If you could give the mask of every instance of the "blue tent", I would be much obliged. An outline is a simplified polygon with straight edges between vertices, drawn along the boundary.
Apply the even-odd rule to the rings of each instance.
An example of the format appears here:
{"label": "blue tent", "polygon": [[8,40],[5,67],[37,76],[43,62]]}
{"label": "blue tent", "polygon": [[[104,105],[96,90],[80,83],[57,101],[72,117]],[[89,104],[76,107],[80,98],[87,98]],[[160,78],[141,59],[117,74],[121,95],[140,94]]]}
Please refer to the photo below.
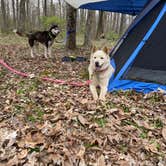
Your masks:
{"label": "blue tent", "polygon": [[67,0],[65,1],[76,8],[80,8],[94,10],[101,10],[105,11],[118,12],[122,13],[135,15],[139,13],[148,2],[150,0]]}
{"label": "blue tent", "polygon": [[110,82],[108,88],[109,91],[118,90],[124,90],[133,89],[140,92],[147,93],[152,91],[156,91],[161,89],[166,91],[166,40],[165,36],[166,32],[166,1],[164,0],[107,0],[103,1],[99,0],[82,0],[78,1],[72,0],[65,0],[75,7],[85,8],[89,9],[102,10],[112,11],[130,14],[137,14],[137,16],[133,22],[121,38],[117,43],[110,54],[111,59],[111,63],[114,65],[115,69],[114,77],[110,79]]}

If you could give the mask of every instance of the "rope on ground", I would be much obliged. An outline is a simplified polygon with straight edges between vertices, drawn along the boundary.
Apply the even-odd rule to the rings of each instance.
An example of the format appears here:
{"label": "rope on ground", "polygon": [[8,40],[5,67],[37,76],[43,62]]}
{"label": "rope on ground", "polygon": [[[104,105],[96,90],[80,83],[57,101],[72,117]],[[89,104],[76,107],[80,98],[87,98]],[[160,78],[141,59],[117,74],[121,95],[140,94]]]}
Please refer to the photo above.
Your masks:
{"label": "rope on ground", "polygon": [[[84,82],[67,81],[64,80],[54,79],[47,77],[40,77],[42,78],[38,78],[44,81],[46,81],[62,85],[69,85],[78,87],[87,86],[90,84],[90,80],[88,80]],[[4,67],[6,68],[13,73],[18,75],[24,77],[34,78],[35,75],[33,74],[29,74],[21,72],[11,67],[1,59],[0,60],[0,64]]]}

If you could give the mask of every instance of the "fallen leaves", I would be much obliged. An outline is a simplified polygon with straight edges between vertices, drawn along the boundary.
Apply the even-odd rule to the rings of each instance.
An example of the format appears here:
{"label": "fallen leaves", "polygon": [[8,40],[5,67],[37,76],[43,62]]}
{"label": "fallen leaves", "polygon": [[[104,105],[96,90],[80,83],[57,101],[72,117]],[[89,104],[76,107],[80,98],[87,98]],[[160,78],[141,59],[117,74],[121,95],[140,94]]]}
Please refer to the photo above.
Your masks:
{"label": "fallen leaves", "polygon": [[78,117],[77,117],[79,122],[84,126],[89,123],[87,121],[82,115],[78,115]]}
{"label": "fallen leaves", "polygon": [[115,92],[108,94],[107,102],[93,102],[88,87],[76,87],[62,86],[46,82],[42,82],[36,78],[40,75],[48,75],[57,78],[62,78],[68,80],[82,80],[82,76],[78,74],[87,69],[88,62],[79,63],[75,62],[71,63],[61,63],[61,58],[65,53],[62,49],[57,49],[59,56],[55,62],[49,59],[47,61],[41,57],[37,57],[34,61],[28,57],[24,58],[26,48],[21,46],[11,53],[6,57],[9,48],[13,50],[14,46],[2,46],[3,52],[6,53],[4,57],[14,67],[22,71],[30,73],[34,73],[36,77],[32,74],[30,79],[24,79],[11,74],[3,68],[0,77],[0,90],[1,94],[0,103],[0,165],[18,165],[29,166],[33,165],[82,166],[86,166],[90,165],[94,166],[129,165],[151,165],[166,166],[166,116],[165,107],[166,99],[163,94],[157,93],[152,93],[145,95],[133,91],[121,92]]}
{"label": "fallen leaves", "polygon": [[162,129],[162,135],[165,141],[166,141],[166,127],[165,125]]}
{"label": "fallen leaves", "polygon": [[102,155],[98,158],[97,163],[97,165],[95,166],[106,166],[105,161],[105,159],[103,155]]}
{"label": "fallen leaves", "polygon": [[25,158],[28,154],[28,150],[27,149],[23,149],[22,151],[18,153],[18,159],[21,160]]}

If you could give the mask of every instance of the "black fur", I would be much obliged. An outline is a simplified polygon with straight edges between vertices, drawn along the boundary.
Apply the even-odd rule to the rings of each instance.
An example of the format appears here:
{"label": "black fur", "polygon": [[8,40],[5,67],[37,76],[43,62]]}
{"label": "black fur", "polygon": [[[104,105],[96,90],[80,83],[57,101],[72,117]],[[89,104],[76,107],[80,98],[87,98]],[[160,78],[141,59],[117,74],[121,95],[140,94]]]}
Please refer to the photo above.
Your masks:
{"label": "black fur", "polygon": [[58,31],[59,29],[57,25],[52,26],[48,31],[38,31],[31,34],[26,35],[28,36],[29,45],[32,47],[34,46],[34,42],[36,42],[36,41],[41,43],[44,44],[47,48],[52,45],[49,45],[49,41],[51,42],[55,39],[58,34],[56,34],[56,35],[51,32],[51,30],[56,28]]}
{"label": "black fur", "polygon": [[[41,43],[41,44],[45,45],[45,46],[47,49],[52,46],[52,45],[54,41],[54,40],[60,32],[58,25],[52,25],[49,30],[45,31],[37,31],[33,33],[24,34],[28,37],[28,41],[31,48],[33,48],[34,44],[37,42]],[[16,35],[17,34],[21,36],[24,36],[23,33],[22,33],[18,31],[16,31]],[[54,33],[55,32],[57,33]]]}

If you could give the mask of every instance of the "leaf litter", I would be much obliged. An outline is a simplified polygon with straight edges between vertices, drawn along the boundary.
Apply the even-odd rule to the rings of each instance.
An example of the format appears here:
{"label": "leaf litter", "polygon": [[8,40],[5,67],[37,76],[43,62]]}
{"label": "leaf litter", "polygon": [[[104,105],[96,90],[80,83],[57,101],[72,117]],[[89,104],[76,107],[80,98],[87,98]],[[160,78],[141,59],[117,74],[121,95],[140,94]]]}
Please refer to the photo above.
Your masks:
{"label": "leaf litter", "polygon": [[[12,74],[0,65],[0,91],[1,95],[0,102],[0,165],[9,166],[15,165],[32,166],[44,165],[69,166],[138,166],[142,166],[146,165],[151,166],[166,166],[166,98],[161,92],[156,92],[145,95],[132,91],[122,92],[123,91],[108,93],[106,102],[93,102],[88,86],[83,87],[63,86],[47,82],[43,82],[35,76],[49,76],[56,79],[61,79],[79,81],[84,81],[88,79],[87,77],[82,77],[87,75],[87,67],[89,62],[75,62],[67,63],[61,62],[61,58],[67,54],[64,49],[55,49],[54,53],[55,57],[52,59],[45,59],[41,56],[34,59],[29,57],[29,51],[25,45],[1,45],[1,57],[9,64],[13,67],[21,71],[33,74],[30,79],[25,79]],[[81,49],[77,49],[76,55],[89,57],[89,50]]]}

